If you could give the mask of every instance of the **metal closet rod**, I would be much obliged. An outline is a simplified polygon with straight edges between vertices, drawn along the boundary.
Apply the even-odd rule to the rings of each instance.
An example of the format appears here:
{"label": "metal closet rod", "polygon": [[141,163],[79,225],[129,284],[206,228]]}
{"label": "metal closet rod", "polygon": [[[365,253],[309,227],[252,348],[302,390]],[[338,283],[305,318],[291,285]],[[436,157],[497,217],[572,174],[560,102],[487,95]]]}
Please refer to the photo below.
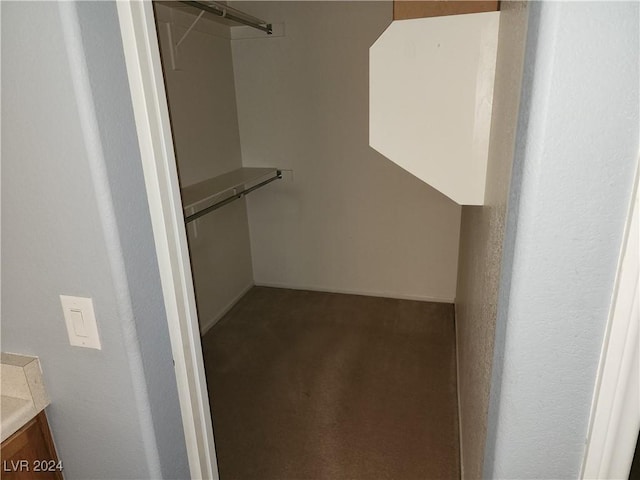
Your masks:
{"label": "metal closet rod", "polygon": [[207,2],[207,3],[196,1],[181,1],[181,3],[189,5],[204,11],[212,13],[216,15],[254,28],[265,32],[270,35],[272,32],[272,24],[265,22],[226,5],[215,2]]}
{"label": "metal closet rod", "polygon": [[236,193],[229,197],[185,218],[185,224],[189,223],[219,208],[245,196],[253,191],[274,181],[282,178],[282,174],[281,170],[276,170],[276,176],[275,176],[257,184],[245,190]]}

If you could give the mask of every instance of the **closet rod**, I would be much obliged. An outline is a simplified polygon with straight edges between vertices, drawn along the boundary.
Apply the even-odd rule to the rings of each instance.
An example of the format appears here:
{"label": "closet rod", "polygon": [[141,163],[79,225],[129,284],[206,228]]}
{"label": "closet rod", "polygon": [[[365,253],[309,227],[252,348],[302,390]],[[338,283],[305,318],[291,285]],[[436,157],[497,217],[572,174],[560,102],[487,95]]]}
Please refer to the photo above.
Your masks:
{"label": "closet rod", "polygon": [[186,224],[223,206],[236,200],[241,198],[251,192],[276,180],[282,178],[282,172],[278,169],[275,176],[253,186],[245,190],[239,192],[227,198],[204,209],[185,218],[185,224]]}
{"label": "closet rod", "polygon": [[226,5],[215,2],[185,1],[181,1],[181,3],[189,5],[204,11],[212,13],[220,17],[228,19],[254,28],[265,32],[270,35],[272,32],[272,24],[265,22]]}

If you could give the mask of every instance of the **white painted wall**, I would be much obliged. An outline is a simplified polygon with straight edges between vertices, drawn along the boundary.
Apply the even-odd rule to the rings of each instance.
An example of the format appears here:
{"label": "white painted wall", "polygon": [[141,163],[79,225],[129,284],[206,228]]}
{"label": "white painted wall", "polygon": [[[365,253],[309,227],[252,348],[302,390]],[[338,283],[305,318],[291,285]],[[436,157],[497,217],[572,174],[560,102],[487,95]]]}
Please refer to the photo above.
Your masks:
{"label": "white painted wall", "polygon": [[247,196],[255,284],[452,302],[455,297],[460,206],[369,148],[368,93],[368,49],[391,21],[392,6],[389,2],[241,2],[243,11],[275,23],[284,22],[285,37],[233,40],[232,45],[243,161],[245,166],[275,166],[293,170],[293,181],[280,181]]}
{"label": "white painted wall", "polygon": [[[171,61],[171,36],[174,44],[179,42],[200,12],[191,8],[170,8],[164,5],[156,5],[156,11],[165,79],[181,186],[188,186],[242,166],[229,28],[203,16],[174,52],[175,71]],[[244,199],[240,199],[191,223],[187,229],[201,332],[207,331],[226,311],[253,283],[253,277],[246,206]]]}
{"label": "white painted wall", "polygon": [[483,478],[578,478],[585,451],[589,416],[599,359],[608,316],[639,151],[639,25],[640,5],[636,2],[530,2],[524,80],[507,217],[497,319],[493,377],[489,413],[489,426]]}
{"label": "white painted wall", "polygon": [[[65,478],[187,478],[189,473],[166,318],[116,11],[115,2],[2,2],[2,255],[2,350],[39,356],[52,402],[47,411],[59,456],[63,462]],[[69,346],[59,294],[93,297],[102,351]]]}
{"label": "white painted wall", "polygon": [[394,21],[370,48],[370,145],[397,164],[461,205],[484,205],[485,187],[496,61],[500,13],[496,11],[463,15],[454,15]]}

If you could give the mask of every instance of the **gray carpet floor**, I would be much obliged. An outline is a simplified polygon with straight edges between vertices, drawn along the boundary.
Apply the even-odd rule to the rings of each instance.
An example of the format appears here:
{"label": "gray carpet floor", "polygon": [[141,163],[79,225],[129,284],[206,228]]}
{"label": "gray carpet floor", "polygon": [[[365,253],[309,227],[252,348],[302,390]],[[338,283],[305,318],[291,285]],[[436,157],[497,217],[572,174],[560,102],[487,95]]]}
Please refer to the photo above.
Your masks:
{"label": "gray carpet floor", "polygon": [[205,366],[212,407],[215,440],[221,480],[368,479],[459,479],[459,458],[455,367],[454,305],[349,295],[255,287],[217,324],[202,338]]}

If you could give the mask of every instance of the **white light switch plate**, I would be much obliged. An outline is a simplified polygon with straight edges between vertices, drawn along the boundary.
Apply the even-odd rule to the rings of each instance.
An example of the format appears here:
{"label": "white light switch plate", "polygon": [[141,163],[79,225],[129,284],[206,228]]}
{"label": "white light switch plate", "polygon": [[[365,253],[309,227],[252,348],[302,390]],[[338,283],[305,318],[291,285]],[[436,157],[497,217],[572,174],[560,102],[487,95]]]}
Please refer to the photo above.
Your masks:
{"label": "white light switch plate", "polygon": [[95,315],[91,298],[77,297],[60,295],[61,302],[64,314],[69,340],[71,345],[101,350],[101,345],[99,337]]}

